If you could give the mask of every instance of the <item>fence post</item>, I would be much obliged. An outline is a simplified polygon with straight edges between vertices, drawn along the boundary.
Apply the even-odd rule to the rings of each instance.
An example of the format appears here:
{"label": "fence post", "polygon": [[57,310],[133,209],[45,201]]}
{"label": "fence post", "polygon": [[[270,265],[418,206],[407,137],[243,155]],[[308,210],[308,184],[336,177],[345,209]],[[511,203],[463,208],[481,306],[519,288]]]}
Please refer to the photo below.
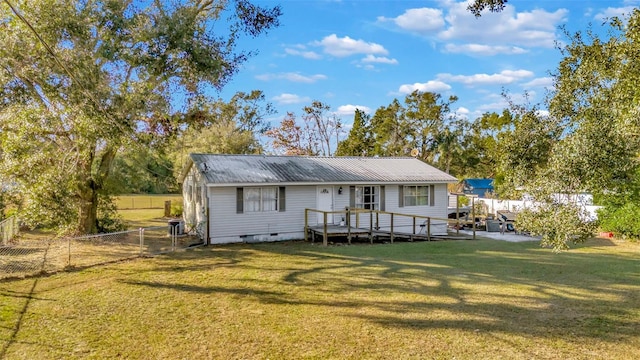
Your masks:
{"label": "fence post", "polygon": [[139,230],[140,246],[140,255],[144,254],[143,253],[144,239],[144,228],[141,227]]}
{"label": "fence post", "polygon": [[71,237],[69,237],[68,240],[68,262],[67,266],[71,266]]}
{"label": "fence post", "polygon": [[171,200],[169,200],[164,202],[164,216],[166,217],[170,217],[171,215]]}

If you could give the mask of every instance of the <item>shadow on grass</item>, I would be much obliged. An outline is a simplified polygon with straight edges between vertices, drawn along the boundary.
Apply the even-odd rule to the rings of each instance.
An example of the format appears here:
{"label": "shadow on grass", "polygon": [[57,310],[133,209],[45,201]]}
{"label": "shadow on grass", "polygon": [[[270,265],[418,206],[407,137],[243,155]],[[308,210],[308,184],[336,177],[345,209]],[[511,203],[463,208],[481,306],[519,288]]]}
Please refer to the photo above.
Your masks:
{"label": "shadow on grass", "polygon": [[[257,273],[254,277],[243,278],[240,286],[235,282],[214,286],[161,282],[127,281],[131,285],[207,294],[224,293],[244,297],[259,303],[293,305],[343,309],[342,315],[372,322],[386,328],[439,329],[453,329],[519,334],[550,338],[572,336],[592,338],[613,342],[639,335],[640,321],[637,305],[640,301],[640,263],[637,252],[624,253],[598,252],[596,247],[616,245],[609,241],[596,240],[569,252],[556,254],[533,243],[504,243],[495,241],[411,243],[323,247],[306,243],[237,245],[204,249],[201,253],[183,254],[151,271],[193,271],[206,269],[213,278],[217,270],[223,267]],[[203,257],[208,251],[215,256],[215,263]],[[196,264],[180,265],[185,259],[192,259]],[[278,290],[265,292],[265,288]]]}

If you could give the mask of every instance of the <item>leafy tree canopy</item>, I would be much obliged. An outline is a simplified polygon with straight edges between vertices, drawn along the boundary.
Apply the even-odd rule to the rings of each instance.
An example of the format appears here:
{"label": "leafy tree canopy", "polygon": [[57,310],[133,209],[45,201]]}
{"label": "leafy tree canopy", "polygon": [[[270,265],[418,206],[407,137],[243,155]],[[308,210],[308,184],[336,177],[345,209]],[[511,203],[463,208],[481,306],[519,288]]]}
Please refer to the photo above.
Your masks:
{"label": "leafy tree canopy", "polygon": [[63,231],[93,233],[99,229],[98,207],[109,195],[107,183],[112,174],[112,164],[118,152],[144,144],[154,137],[147,137],[175,114],[174,101],[183,101],[194,106],[207,89],[223,87],[253,52],[238,51],[235,44],[243,36],[259,36],[278,24],[280,7],[265,8],[244,0],[219,2],[210,0],[133,2],[124,0],[97,1],[43,0],[39,1],[5,1],[0,8],[0,145],[1,151],[0,177],[16,183],[24,195],[23,217],[29,224],[51,226]]}
{"label": "leafy tree canopy", "polygon": [[[555,194],[590,192],[599,195],[621,198],[630,198],[637,192],[634,179],[639,169],[638,155],[640,151],[640,119],[637,105],[640,98],[638,62],[640,27],[640,11],[636,9],[625,19],[613,18],[609,23],[609,33],[604,37],[596,35],[589,30],[573,34],[567,33],[567,45],[561,49],[564,56],[555,74],[555,90],[549,101],[549,116],[543,116],[536,111],[528,112],[521,127],[517,127],[510,145],[513,155],[504,164],[513,164],[514,173],[512,187],[519,186],[541,203],[540,211],[524,215],[522,223],[534,232],[543,235],[544,242],[558,249],[565,248],[570,241],[581,241],[591,236],[592,224],[586,223],[576,224],[575,219],[586,219],[582,209],[576,204],[561,205],[557,203]],[[554,224],[551,231],[547,224]]]}

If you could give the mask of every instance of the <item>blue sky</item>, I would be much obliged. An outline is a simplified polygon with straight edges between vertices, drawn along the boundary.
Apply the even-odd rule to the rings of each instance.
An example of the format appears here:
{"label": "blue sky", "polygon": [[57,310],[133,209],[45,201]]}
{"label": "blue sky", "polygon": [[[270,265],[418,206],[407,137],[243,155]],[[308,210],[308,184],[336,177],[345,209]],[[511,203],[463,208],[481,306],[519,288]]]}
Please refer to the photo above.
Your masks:
{"label": "blue sky", "polygon": [[329,104],[334,112],[343,118],[344,124],[351,124],[355,107],[372,114],[381,106],[387,106],[396,98],[400,100],[415,89],[440,93],[445,98],[455,94],[459,99],[453,107],[457,114],[472,120],[485,112],[501,111],[507,104],[500,94],[504,88],[518,101],[526,90],[534,102],[542,101],[552,82],[549,74],[556,68],[561,56],[554,44],[566,40],[558,26],[566,26],[569,31],[585,30],[590,22],[598,32],[605,18],[630,12],[640,1],[619,0],[565,1],[544,0],[540,1],[510,0],[504,11],[497,14],[487,13],[477,19],[466,10],[467,2],[448,0],[437,1],[327,0],[291,0],[273,1],[255,0],[262,5],[280,4],[284,14],[280,26],[265,37],[243,40],[241,46],[259,51],[226,86],[220,96],[228,98],[237,91],[262,90],[269,102],[273,103],[279,114],[266,120],[276,126],[289,110],[300,115],[303,107],[316,100]]}

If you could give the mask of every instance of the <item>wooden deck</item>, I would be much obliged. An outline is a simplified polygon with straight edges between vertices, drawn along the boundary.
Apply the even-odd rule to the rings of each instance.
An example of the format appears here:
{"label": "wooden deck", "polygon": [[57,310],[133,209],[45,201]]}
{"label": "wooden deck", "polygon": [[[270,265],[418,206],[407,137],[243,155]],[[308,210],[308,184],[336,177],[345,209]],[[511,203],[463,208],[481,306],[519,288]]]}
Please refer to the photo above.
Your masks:
{"label": "wooden deck", "polygon": [[307,227],[307,234],[310,238],[311,242],[315,242],[317,238],[321,239],[324,245],[328,245],[328,239],[332,237],[337,237],[346,238],[350,245],[353,239],[365,238],[372,242],[382,240],[388,240],[392,243],[397,240],[400,241],[433,241],[449,239],[469,239],[468,235],[457,235],[453,234],[443,235],[434,235],[423,233],[411,233],[394,231],[393,233],[387,230],[373,230],[362,228],[357,228],[352,226],[328,224],[326,227],[326,237],[325,234],[325,225],[313,226]]}
{"label": "wooden deck", "polygon": [[326,234],[324,225],[314,226],[307,227],[307,231],[313,243],[318,235],[323,239],[323,244],[327,245],[329,237],[346,237],[350,244],[353,237],[357,238],[366,236],[367,238],[371,239],[371,235],[369,229],[358,228],[351,226],[342,226],[338,225],[328,224],[326,227]]}
{"label": "wooden deck", "polygon": [[[455,224],[457,228],[468,222],[460,219],[437,218],[413,214],[394,213],[377,210],[345,208],[345,210],[331,211],[325,211],[314,209],[305,209],[305,219],[304,238],[314,243],[318,235],[322,238],[323,245],[327,245],[330,237],[337,237],[346,238],[350,245],[353,239],[365,237],[372,243],[376,240],[387,240],[392,243],[396,240],[414,241],[421,240],[466,239],[465,235],[461,236],[457,230],[455,235],[450,232],[446,235],[432,235],[432,224]],[[408,221],[404,220],[404,224],[399,226],[393,226],[399,224],[396,219],[411,218],[409,232],[398,231],[399,227],[406,229]],[[329,214],[341,216],[344,221],[339,225],[329,223]],[[310,224],[310,215],[315,217],[317,213],[323,215],[324,224],[319,220],[320,224]],[[475,239],[475,223],[471,222],[473,230],[473,239]],[[385,216],[384,227],[380,228],[376,226],[381,223]],[[363,222],[366,227],[360,227]],[[363,216],[365,221],[360,221]],[[418,230],[412,232],[412,228]]]}

